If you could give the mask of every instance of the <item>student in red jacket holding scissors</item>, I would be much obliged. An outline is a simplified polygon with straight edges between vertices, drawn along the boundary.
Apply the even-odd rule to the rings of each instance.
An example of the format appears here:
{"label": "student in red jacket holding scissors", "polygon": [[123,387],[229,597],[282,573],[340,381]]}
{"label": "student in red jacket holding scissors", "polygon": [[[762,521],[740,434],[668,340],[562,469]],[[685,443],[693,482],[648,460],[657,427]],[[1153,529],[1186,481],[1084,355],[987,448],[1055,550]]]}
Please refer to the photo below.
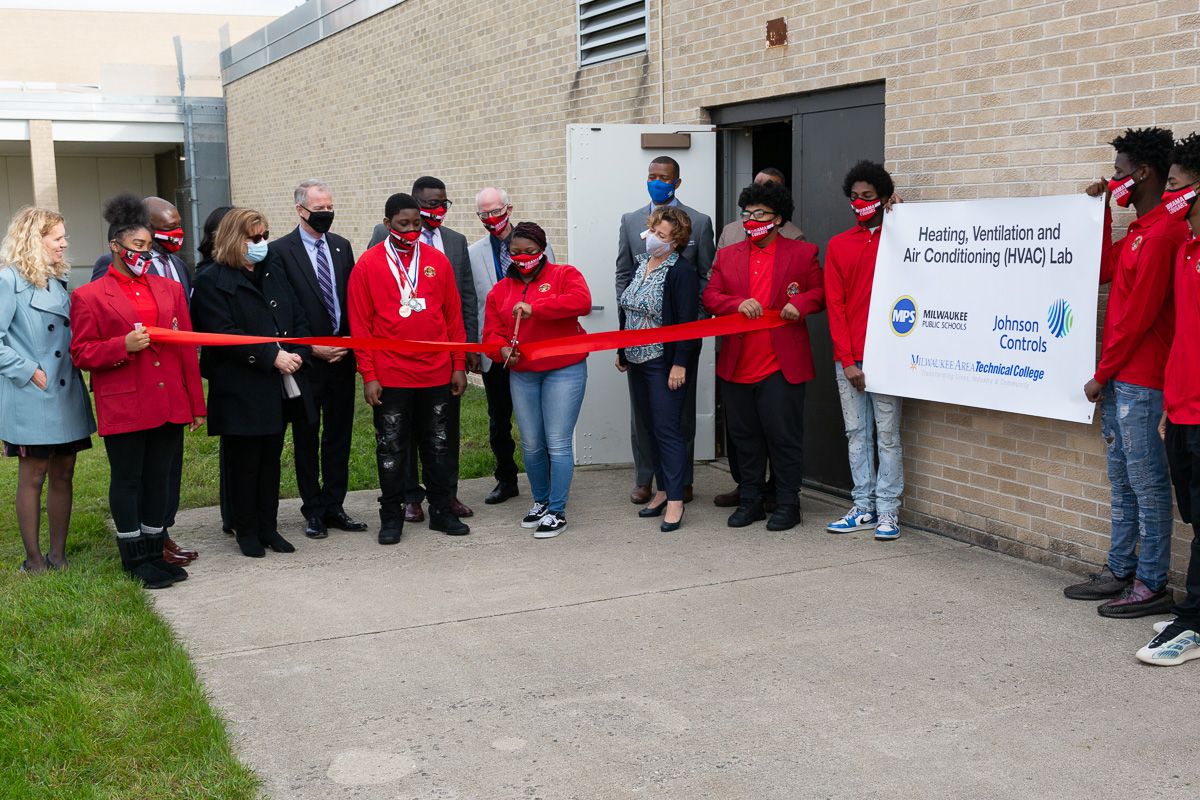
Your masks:
{"label": "student in red jacket holding scissors", "polygon": [[184,330],[192,330],[186,297],[178,282],[148,273],[153,235],[141,200],[128,192],[110,199],[103,213],[108,222],[112,264],[104,276],[75,290],[71,299],[71,356],[77,367],[90,371],[99,429],[110,461],[109,501],[123,567],[148,588],[163,588],[188,577],[184,568],[163,561],[164,529],[173,459],[183,444],[183,425],[194,431],[205,423],[206,411],[195,346],[151,342],[146,326]]}
{"label": "student in red jacket holding scissors", "polygon": [[575,267],[551,263],[545,256],[546,234],[537,224],[526,222],[516,226],[508,244],[512,263],[505,278],[498,282],[487,296],[483,342],[496,347],[487,356],[508,366],[514,410],[521,436],[525,467],[535,501],[521,526],[534,530],[534,538],[553,538],[566,528],[565,508],[573,475],[573,433],[585,392],[587,377],[586,354],[547,357],[526,361],[514,345],[585,333],[577,318],[591,312],[591,294],[583,277]]}

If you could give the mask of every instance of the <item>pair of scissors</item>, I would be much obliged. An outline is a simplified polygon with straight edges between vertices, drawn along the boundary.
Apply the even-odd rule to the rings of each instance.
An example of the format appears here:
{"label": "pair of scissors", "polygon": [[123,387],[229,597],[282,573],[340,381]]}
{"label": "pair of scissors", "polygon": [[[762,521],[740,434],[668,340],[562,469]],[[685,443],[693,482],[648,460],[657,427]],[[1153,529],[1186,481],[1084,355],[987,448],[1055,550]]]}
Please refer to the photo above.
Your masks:
{"label": "pair of scissors", "polygon": [[510,352],[506,358],[502,366],[503,368],[507,368],[509,363],[513,356],[517,352],[518,344],[518,335],[522,317],[518,315],[515,318],[515,323],[513,333],[510,342]]}

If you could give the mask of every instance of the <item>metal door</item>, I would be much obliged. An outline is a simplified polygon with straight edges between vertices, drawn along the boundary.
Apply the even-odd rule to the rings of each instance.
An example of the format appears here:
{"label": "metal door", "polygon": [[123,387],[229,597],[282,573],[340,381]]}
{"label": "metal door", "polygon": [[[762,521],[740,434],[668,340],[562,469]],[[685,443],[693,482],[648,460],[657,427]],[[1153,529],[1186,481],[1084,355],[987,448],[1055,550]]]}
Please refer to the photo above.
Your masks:
{"label": "metal door", "polygon": [[[716,135],[710,126],[616,125],[568,125],[568,178],[567,191],[568,261],[583,273],[593,295],[593,312],[581,321],[590,333],[619,328],[615,291],[615,265],[618,248],[621,214],[647,206],[646,175],[649,162],[658,155],[668,155],[679,162],[682,181],[677,196],[681,202],[715,218],[716,182]],[[574,440],[577,464],[631,464],[630,411],[626,376],[615,369],[615,350],[592,353],[588,360],[588,385]],[[711,341],[706,341],[701,355],[697,389],[696,460],[714,459],[715,354]],[[688,146],[665,149],[643,146],[643,134],[671,134],[688,133]]]}

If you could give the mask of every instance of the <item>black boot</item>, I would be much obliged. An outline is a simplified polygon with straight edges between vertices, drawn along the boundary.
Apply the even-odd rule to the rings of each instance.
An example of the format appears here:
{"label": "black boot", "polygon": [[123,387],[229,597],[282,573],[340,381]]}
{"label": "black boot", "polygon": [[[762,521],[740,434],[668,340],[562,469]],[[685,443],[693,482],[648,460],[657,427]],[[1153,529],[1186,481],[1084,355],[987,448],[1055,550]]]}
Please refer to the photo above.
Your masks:
{"label": "black boot", "polygon": [[268,547],[275,552],[286,553],[291,553],[295,552],[295,547],[283,537],[279,533],[277,530],[273,530],[259,535],[259,540],[264,547]]}
{"label": "black boot", "polygon": [[466,535],[470,533],[470,527],[448,510],[441,510],[431,506],[429,518],[429,528],[436,531],[440,531],[452,536]]}
{"label": "black boot", "polygon": [[163,529],[154,531],[142,526],[143,536],[146,540],[151,566],[168,575],[176,583],[187,579],[188,575],[187,571],[179,566],[171,564],[163,559],[163,549],[167,535]]}
{"label": "black boot", "polygon": [[796,504],[778,504],[766,526],[767,530],[774,531],[782,531],[790,529],[803,522],[803,515],[800,506]]}
{"label": "black boot", "polygon": [[748,526],[754,522],[764,520],[766,516],[762,499],[752,500],[743,499],[736,510],[728,519],[727,526],[736,528]]}
{"label": "black boot", "polygon": [[519,496],[519,488],[517,484],[497,483],[496,487],[485,497],[484,502],[487,504],[498,504],[503,502],[508,499]]}
{"label": "black boot", "polygon": [[402,536],[404,517],[402,511],[388,511],[380,510],[380,517],[381,526],[378,535],[378,542],[382,545],[389,545],[398,543]]}
{"label": "black boot", "polygon": [[258,534],[252,533],[244,535],[239,531],[236,535],[236,540],[242,554],[248,557],[259,558],[265,557],[265,550]]}
{"label": "black boot", "polygon": [[138,580],[148,589],[159,589],[172,586],[175,582],[168,574],[157,569],[149,563],[148,550],[145,535],[122,537],[116,537],[119,552],[124,570],[134,578]]}

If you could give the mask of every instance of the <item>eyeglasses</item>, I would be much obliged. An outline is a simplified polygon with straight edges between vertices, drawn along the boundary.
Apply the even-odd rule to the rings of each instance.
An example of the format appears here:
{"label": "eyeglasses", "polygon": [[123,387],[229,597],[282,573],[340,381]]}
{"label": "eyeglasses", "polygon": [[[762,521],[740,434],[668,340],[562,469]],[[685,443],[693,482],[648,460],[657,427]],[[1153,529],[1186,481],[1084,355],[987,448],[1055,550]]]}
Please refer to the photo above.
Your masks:
{"label": "eyeglasses", "polygon": [[448,211],[454,205],[453,201],[448,200],[442,201],[420,201],[419,199],[418,204],[424,209],[428,210],[440,207],[444,207]]}
{"label": "eyeglasses", "polygon": [[486,211],[477,211],[477,215],[481,220],[485,220],[489,218],[501,216],[506,213],[511,209],[511,205],[509,205]]}
{"label": "eyeglasses", "polygon": [[265,231],[265,232],[248,236],[247,240],[256,244],[269,239],[269,231]]}
{"label": "eyeglasses", "polygon": [[764,221],[772,218],[777,215],[776,212],[759,209],[753,212],[743,210],[741,213],[741,219],[744,221],[752,219],[756,221]]}

